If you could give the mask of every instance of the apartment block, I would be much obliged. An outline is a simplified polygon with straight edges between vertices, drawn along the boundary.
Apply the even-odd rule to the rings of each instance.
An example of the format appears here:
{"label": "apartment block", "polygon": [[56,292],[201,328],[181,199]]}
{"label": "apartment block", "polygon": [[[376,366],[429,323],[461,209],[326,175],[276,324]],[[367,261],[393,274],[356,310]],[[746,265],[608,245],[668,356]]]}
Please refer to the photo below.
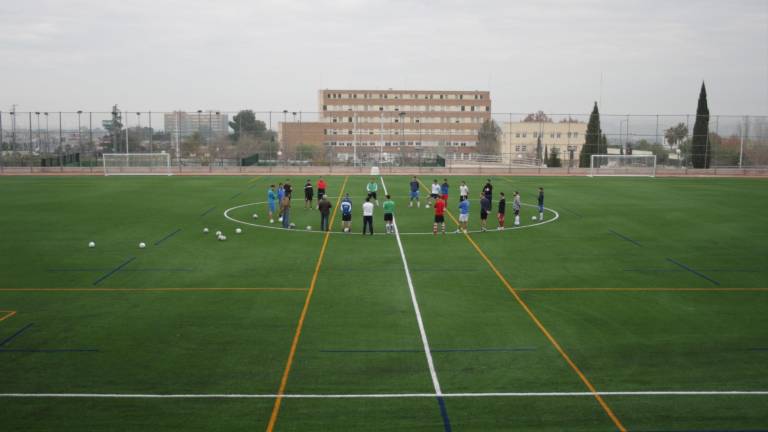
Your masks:
{"label": "apartment block", "polygon": [[285,151],[289,151],[299,144],[311,144],[333,149],[336,153],[343,152],[342,148],[375,149],[383,154],[400,151],[407,148],[436,148],[440,146],[463,152],[472,152],[478,141],[478,131],[483,123],[491,118],[491,100],[489,91],[367,90],[339,90],[327,89],[318,91],[318,115],[316,121],[306,122],[294,120],[279,123],[279,137]]}

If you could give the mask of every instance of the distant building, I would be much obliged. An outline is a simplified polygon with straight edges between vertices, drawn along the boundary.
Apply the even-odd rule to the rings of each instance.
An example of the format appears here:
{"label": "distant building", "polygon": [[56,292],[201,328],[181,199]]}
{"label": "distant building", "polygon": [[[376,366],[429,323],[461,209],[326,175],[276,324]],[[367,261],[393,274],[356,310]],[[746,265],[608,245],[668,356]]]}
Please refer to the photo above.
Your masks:
{"label": "distant building", "polygon": [[415,90],[336,90],[326,89],[318,92],[319,115],[316,121],[301,121],[292,113],[286,113],[284,121],[279,123],[279,137],[284,151],[290,152],[300,144],[308,144],[333,149],[335,154],[348,153],[360,149],[381,152],[384,156],[410,148],[446,148],[458,152],[473,152],[478,140],[478,132],[483,122],[491,118],[491,100],[489,91],[463,91],[447,90],[437,91]]}
{"label": "distant building", "polygon": [[173,112],[164,114],[164,122],[165,132],[170,134],[172,139],[176,139],[191,136],[196,132],[200,133],[203,137],[207,137],[209,134],[213,136],[225,135],[229,133],[229,123],[227,114],[223,114],[218,111],[195,112],[191,113],[180,111]]}
{"label": "distant building", "polygon": [[563,164],[570,160],[578,161],[580,151],[585,142],[587,125],[586,123],[574,121],[566,122],[504,122],[499,125],[502,131],[501,150],[505,158],[524,159],[536,159],[537,145],[540,138],[541,146],[541,155],[543,159],[545,147],[550,155],[552,151],[557,151]]}

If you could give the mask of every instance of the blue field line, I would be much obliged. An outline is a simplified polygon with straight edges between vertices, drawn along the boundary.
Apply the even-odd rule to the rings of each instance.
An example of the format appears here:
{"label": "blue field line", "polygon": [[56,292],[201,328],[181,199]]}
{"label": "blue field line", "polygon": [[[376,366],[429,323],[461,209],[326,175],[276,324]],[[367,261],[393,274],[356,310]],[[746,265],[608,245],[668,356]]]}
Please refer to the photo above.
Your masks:
{"label": "blue field line", "polygon": [[100,352],[96,349],[0,349],[0,353],[66,353],[95,352]]}
{"label": "blue field line", "polygon": [[0,342],[0,347],[1,347],[12,341],[14,339],[19,336],[32,326],[33,326],[33,322],[25,326],[12,335],[1,341]]}
{"label": "blue field line", "polygon": [[[137,268],[135,269],[125,269],[121,271],[128,272],[191,272],[196,270],[192,268]],[[110,268],[56,268],[52,269],[47,269],[48,272],[92,272],[101,271],[101,272],[110,270]]]}
{"label": "blue field line", "polygon": [[174,231],[170,233],[161,239],[155,242],[154,245],[157,246],[166,240],[172,237],[178,233],[183,229],[179,228]]}
{"label": "blue field line", "polygon": [[579,218],[580,218],[584,217],[579,213],[571,209],[564,207],[560,207],[564,210],[569,212],[573,214]]}
{"label": "blue field line", "polygon": [[643,247],[640,243],[635,240],[617,232],[611,229],[607,230],[613,234],[625,240],[634,244],[639,247]]}
{"label": "blue field line", "polygon": [[437,396],[437,399],[439,406],[443,422],[444,430],[446,432],[450,432],[452,429],[445,402],[443,396]]}
{"label": "blue field line", "polygon": [[748,351],[768,351],[768,348],[761,348],[757,347],[759,348],[749,348]]}
{"label": "blue field line", "polygon": [[242,191],[241,191],[239,192],[238,192],[231,197],[229,198],[232,199],[233,199],[237,197],[242,194]]}
{"label": "blue field line", "polygon": [[671,258],[666,258],[666,260],[692,273],[704,279],[709,281],[714,284],[719,286],[720,284],[718,281],[711,278],[695,270],[690,267]]}
{"label": "blue field line", "polygon": [[623,269],[623,271],[628,272],[649,272],[647,273],[656,272],[662,273],[669,272],[682,272],[686,270],[680,269],[655,269],[651,268],[643,269],[635,269],[629,268],[631,269]]}
{"label": "blue field line", "polygon": [[[536,347],[523,347],[519,348],[468,348],[438,349],[431,349],[431,353],[448,353],[471,352],[518,352],[535,351]],[[423,349],[339,349],[335,350],[320,350],[320,352],[327,353],[424,353]]]}
{"label": "blue field line", "polygon": [[202,217],[206,215],[216,208],[214,205],[213,207],[211,207],[205,211],[200,215]]}
{"label": "blue field line", "polygon": [[131,257],[110,271],[99,278],[95,281],[93,283],[94,286],[97,285],[104,280],[108,278],[136,259],[136,257]]}

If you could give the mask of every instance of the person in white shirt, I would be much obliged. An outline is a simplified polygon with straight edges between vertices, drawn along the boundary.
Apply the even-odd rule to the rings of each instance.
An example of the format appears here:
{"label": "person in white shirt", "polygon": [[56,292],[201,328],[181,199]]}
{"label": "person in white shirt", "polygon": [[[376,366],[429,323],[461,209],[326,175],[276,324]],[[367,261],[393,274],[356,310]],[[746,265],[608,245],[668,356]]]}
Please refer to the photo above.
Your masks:
{"label": "person in white shirt", "polygon": [[434,203],[440,195],[441,193],[441,187],[437,179],[433,179],[433,183],[431,186],[431,192],[430,197],[426,206],[427,209],[431,206],[429,205],[434,205]]}
{"label": "person in white shirt", "polygon": [[365,235],[367,226],[369,227],[370,235],[373,235],[373,221],[374,205],[371,201],[371,197],[367,197],[365,201],[362,206],[363,214],[363,235]]}
{"label": "person in white shirt", "polygon": [[465,182],[466,181],[462,181],[460,186],[459,187],[460,194],[460,198],[463,196],[464,200],[468,199],[469,191],[468,187]]}

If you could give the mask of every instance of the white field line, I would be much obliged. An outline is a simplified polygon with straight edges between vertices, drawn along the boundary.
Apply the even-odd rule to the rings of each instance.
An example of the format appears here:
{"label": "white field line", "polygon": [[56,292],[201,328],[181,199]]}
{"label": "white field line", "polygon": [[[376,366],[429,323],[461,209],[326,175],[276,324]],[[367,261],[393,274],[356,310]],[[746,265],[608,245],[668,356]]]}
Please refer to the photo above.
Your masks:
{"label": "white field line", "polygon": [[[363,394],[284,394],[279,397],[298,399],[378,399],[421,398],[433,398],[440,396],[447,398],[462,398],[503,397],[512,398],[551,397],[594,397],[594,393],[588,392],[492,392],[488,393],[397,393]],[[0,398],[103,398],[126,399],[273,399],[279,396],[275,394],[138,394],[116,393],[0,393]],[[657,396],[768,396],[768,391],[727,391],[615,391],[597,392],[602,396],[621,396],[634,397]]]}
{"label": "white field line", "polygon": [[[419,307],[416,296],[407,260],[405,255],[396,221],[397,217],[393,215],[393,225],[398,246],[404,269],[405,274],[411,297],[425,354],[436,395],[438,397],[442,397],[442,392],[435,368],[430,348]],[[383,176],[379,176],[384,190],[385,196],[388,194],[386,186]]]}
{"label": "white field line", "polygon": [[[258,205],[265,204],[266,200],[261,202],[256,202],[243,204],[226,209],[223,214],[226,219],[239,224],[262,228],[286,231],[279,223],[274,225],[268,225],[250,222],[232,217],[230,212],[241,208]],[[560,214],[556,210],[545,207],[545,211],[549,211],[554,215],[552,218],[536,223],[517,226],[508,226],[504,231],[494,230],[490,230],[485,233],[501,233],[510,232],[514,230],[527,229],[554,222],[559,219]],[[319,230],[312,230],[308,231],[297,226],[297,229],[289,230],[288,231],[300,233],[321,234],[327,233]],[[432,235],[431,231],[425,232],[399,232],[400,235]],[[357,232],[344,233],[340,231],[330,231],[329,234],[358,235],[362,235]],[[523,206],[538,208],[537,205],[522,203]],[[469,230],[468,233],[481,233],[481,230]],[[448,232],[448,235],[454,235],[454,232]],[[386,234],[380,233],[376,233],[377,236]],[[329,196],[327,198],[335,198]]]}

